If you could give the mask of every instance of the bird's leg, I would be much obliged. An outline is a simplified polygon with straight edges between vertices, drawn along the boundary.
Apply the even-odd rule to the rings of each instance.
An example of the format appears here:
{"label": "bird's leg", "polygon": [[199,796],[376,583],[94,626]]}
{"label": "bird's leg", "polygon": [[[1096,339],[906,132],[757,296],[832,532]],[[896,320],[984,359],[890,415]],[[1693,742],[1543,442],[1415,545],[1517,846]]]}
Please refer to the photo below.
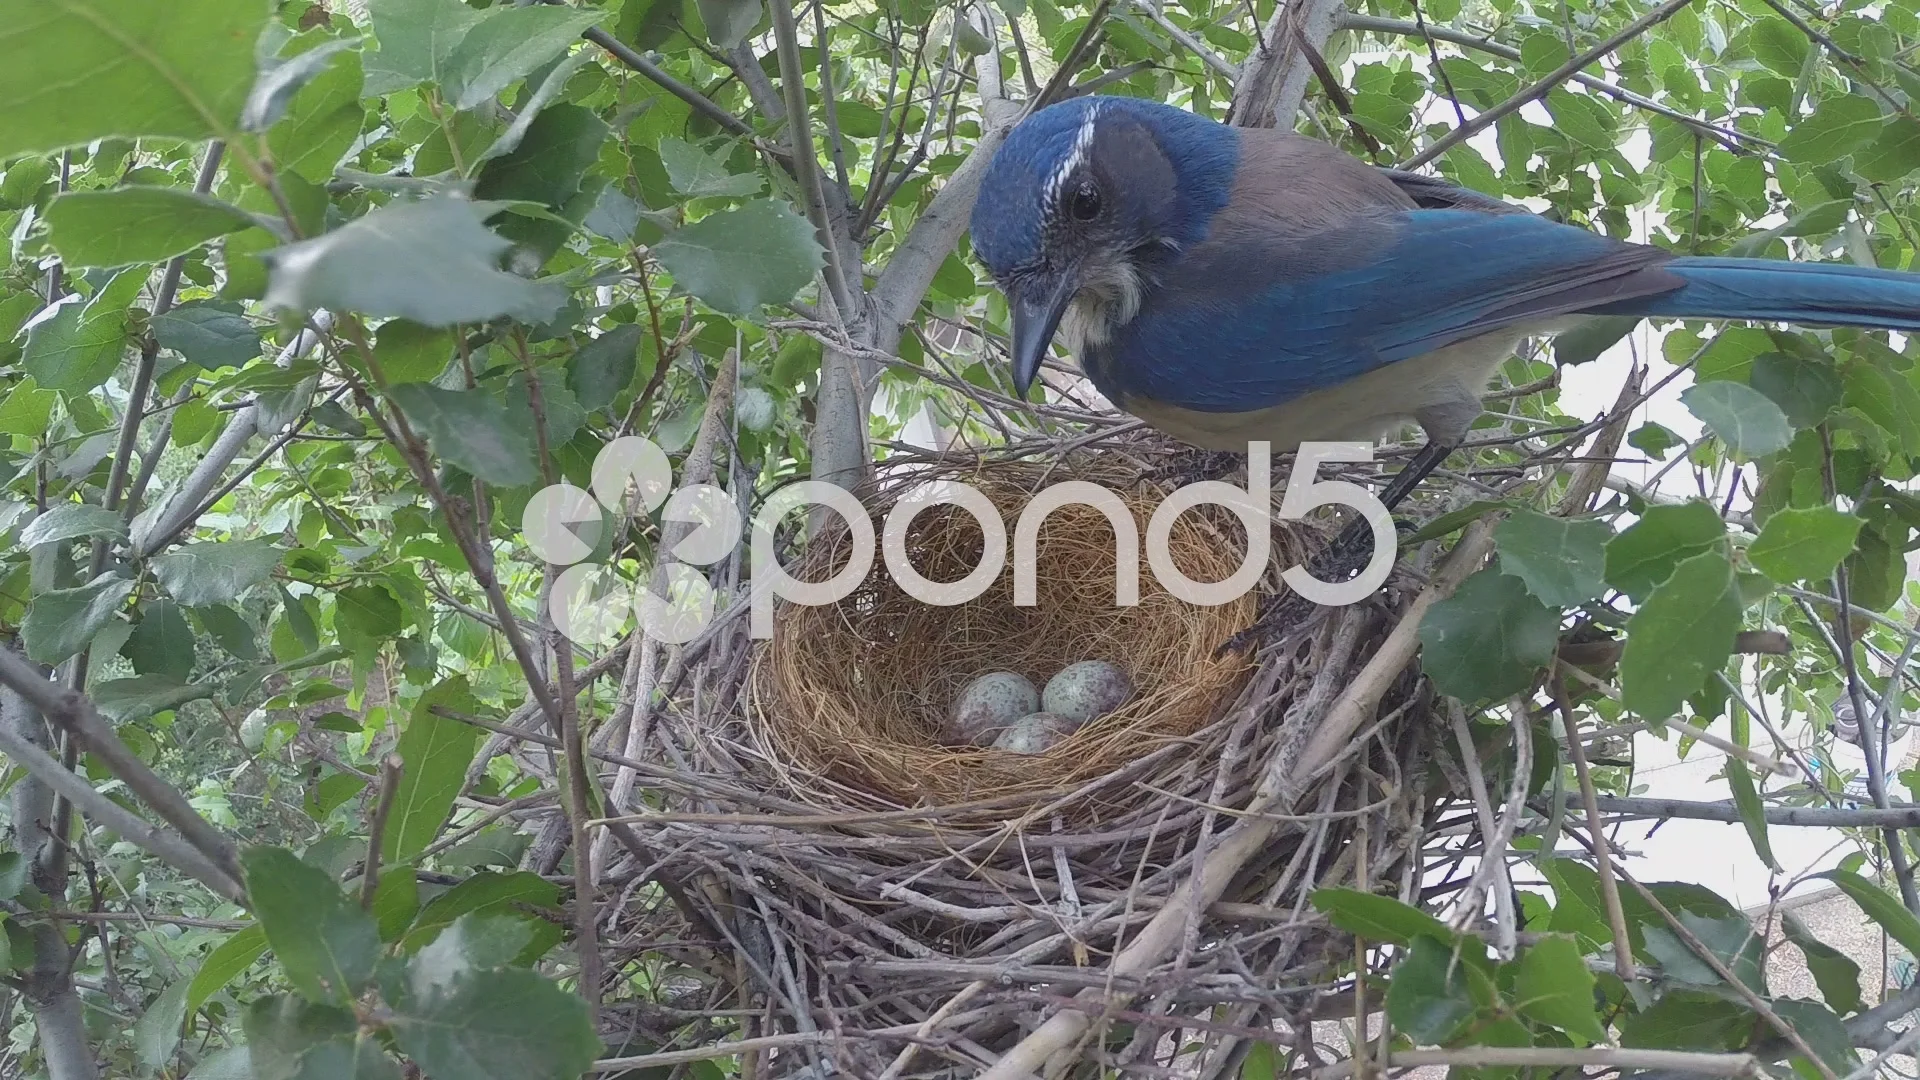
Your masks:
{"label": "bird's leg", "polygon": [[[1345,580],[1366,567],[1371,559],[1373,538],[1370,523],[1362,519],[1352,523],[1328,546],[1307,562],[1308,572],[1318,580],[1331,583]],[[1315,605],[1296,591],[1289,590],[1269,600],[1252,625],[1229,640],[1219,651],[1240,651],[1276,627],[1300,621],[1310,613]],[[1431,439],[1390,482],[1379,498],[1390,513],[1458,447],[1457,440],[1438,441]]]}

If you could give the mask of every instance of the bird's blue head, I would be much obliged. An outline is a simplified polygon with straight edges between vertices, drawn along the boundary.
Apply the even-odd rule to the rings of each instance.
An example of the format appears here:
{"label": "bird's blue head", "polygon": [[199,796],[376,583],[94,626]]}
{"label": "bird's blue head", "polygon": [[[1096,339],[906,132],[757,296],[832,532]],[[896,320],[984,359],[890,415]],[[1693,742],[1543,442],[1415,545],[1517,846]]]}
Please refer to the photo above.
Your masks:
{"label": "bird's blue head", "polygon": [[973,249],[1007,295],[1012,316],[1014,383],[1023,397],[1064,318],[1070,316],[1071,337],[1096,342],[1133,317],[1158,267],[1204,237],[1212,216],[1227,200],[1239,151],[1236,129],[1172,106],[1134,98],[1087,96],[1052,105],[1030,115],[1011,131],[988,165],[970,222]]}

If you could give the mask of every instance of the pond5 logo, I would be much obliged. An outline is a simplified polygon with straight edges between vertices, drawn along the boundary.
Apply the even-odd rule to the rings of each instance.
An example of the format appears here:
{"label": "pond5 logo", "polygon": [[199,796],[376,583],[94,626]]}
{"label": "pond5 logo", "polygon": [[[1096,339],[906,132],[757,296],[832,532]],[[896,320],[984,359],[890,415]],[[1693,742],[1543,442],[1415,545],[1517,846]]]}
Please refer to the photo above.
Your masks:
{"label": "pond5 logo", "polygon": [[[663,449],[647,438],[630,436],[613,440],[597,454],[590,475],[590,492],[565,483],[544,487],[530,499],[522,515],[522,532],[534,555],[563,569],[554,579],[546,605],[559,631],[578,644],[611,644],[636,617],[647,634],[666,643],[685,644],[712,622],[716,597],[700,567],[710,567],[729,557],[742,539],[742,518],[730,494],[708,483],[674,488],[672,467]],[[625,581],[606,560],[606,547],[629,520],[660,511],[668,560],[644,559],[634,582]]]}
{"label": "pond5 logo", "polygon": [[[545,605],[558,630],[577,643],[603,645],[618,640],[633,619],[647,635],[671,645],[690,642],[713,621],[716,597],[701,567],[714,567],[737,551],[746,523],[733,495],[708,483],[675,488],[668,457],[654,442],[630,435],[611,442],[595,457],[588,492],[566,483],[537,491],[522,513],[523,534],[535,555],[564,569],[556,575]],[[996,506],[979,490],[957,481],[935,481],[890,506],[879,538],[869,512],[849,491],[812,479],[781,487],[754,512],[747,569],[750,637],[771,637],[774,600],[809,606],[832,604],[851,594],[872,569],[877,546],[894,581],[915,598],[938,607],[965,603],[986,592],[1008,563],[1008,529]],[[1270,560],[1272,511],[1269,444],[1249,443],[1246,488],[1209,480],[1176,489],[1154,509],[1145,537],[1145,560],[1163,588],[1181,600],[1204,607],[1233,602],[1256,585]],[[1322,606],[1358,603],[1384,583],[1395,559],[1397,539],[1388,511],[1369,491],[1350,482],[1316,479],[1322,462],[1372,460],[1372,446],[1364,443],[1305,443],[1298,449],[1277,517],[1296,521],[1320,506],[1339,505],[1359,512],[1372,528],[1373,558],[1357,577],[1339,583],[1322,582],[1295,565],[1282,573],[1285,584]],[[1014,604],[1036,605],[1037,541],[1040,525],[1051,512],[1068,503],[1089,504],[1102,512],[1114,530],[1116,545],[1115,605],[1138,605],[1141,540],[1136,517],[1113,491],[1077,479],[1045,487],[1023,507],[1011,534]],[[1197,582],[1178,569],[1170,555],[1172,527],[1181,514],[1203,503],[1225,506],[1242,519],[1250,541],[1238,571],[1219,582]],[[905,550],[906,530],[920,513],[941,503],[956,506],[977,519],[986,541],[980,564],[958,582],[933,582],[916,571]],[[830,578],[812,583],[789,575],[774,555],[775,529],[789,514],[808,505],[832,510],[847,527],[852,550],[845,566]],[[661,515],[662,541],[630,583],[604,559],[628,522],[656,511]]]}

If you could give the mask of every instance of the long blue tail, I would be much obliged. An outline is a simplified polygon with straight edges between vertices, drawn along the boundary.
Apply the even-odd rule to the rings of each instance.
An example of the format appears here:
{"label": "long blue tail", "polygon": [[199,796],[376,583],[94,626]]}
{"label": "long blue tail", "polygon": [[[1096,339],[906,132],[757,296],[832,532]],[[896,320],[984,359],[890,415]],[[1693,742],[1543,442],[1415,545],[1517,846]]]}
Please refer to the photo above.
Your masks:
{"label": "long blue tail", "polygon": [[1862,267],[1847,264],[1807,263],[1760,258],[1677,257],[1663,267],[1688,281],[1688,285],[1669,293],[1610,304],[1603,313],[1660,317],[1728,319],[1831,325],[1920,332],[1920,274]]}

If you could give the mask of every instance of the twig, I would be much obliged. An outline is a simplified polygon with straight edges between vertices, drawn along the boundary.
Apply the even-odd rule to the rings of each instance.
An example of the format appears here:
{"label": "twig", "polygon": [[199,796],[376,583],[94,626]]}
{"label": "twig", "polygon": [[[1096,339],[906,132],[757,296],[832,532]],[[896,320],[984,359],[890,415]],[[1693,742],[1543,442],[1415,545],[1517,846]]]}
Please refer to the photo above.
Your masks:
{"label": "twig", "polygon": [[[47,681],[28,661],[9,650],[0,649],[0,680],[73,736],[79,746],[94,753],[115,776],[174,828],[218,871],[219,882],[209,881],[221,895],[237,900],[244,894],[239,884],[244,879],[233,842],[193,809],[184,796],[135,756],[108,726],[85,696]],[[56,771],[96,797],[92,788],[63,768]],[[41,777],[51,784],[64,781],[63,777]],[[121,810],[122,820],[139,820]]]}
{"label": "twig", "polygon": [[1566,746],[1575,766],[1577,781],[1594,841],[1592,846],[1600,889],[1607,908],[1613,941],[1616,972],[1623,981],[1632,982],[1637,978],[1626,921],[1615,882],[1611,855],[1605,842],[1600,813],[1582,740],[1578,737],[1576,723],[1566,695],[1564,684],[1557,672],[1549,678],[1550,690],[1567,735]]}
{"label": "twig", "polygon": [[362,872],[361,906],[365,909],[371,909],[378,887],[384,834],[390,812],[402,775],[403,762],[397,753],[389,752],[381,759],[377,800],[371,820],[368,846]]}
{"label": "twig", "polygon": [[807,205],[807,210],[825,254],[824,275],[839,320],[850,326],[859,316],[854,304],[857,281],[847,275],[842,266],[840,246],[832,228],[816,157],[794,15],[790,0],[768,0],[777,44],[781,89],[786,105],[789,140],[793,153],[794,174]]}
{"label": "twig", "polygon": [[[61,765],[58,760],[20,736],[7,725],[0,725],[0,751],[73,805],[82,814],[115,832],[183,873],[200,881],[224,898],[242,904],[245,895],[238,876],[223,869],[185,838],[146,822],[97,791],[91,784]],[[24,697],[30,696],[0,671],[0,678]],[[0,649],[0,655],[11,657],[12,653]]]}
{"label": "twig", "polygon": [[[1760,1077],[1758,1059],[1748,1054],[1605,1048],[1582,1049],[1531,1047],[1523,1048],[1479,1047],[1470,1049],[1399,1051],[1373,1064],[1381,1070],[1426,1066],[1491,1067],[1601,1067],[1621,1070],[1657,1068],[1702,1075]],[[1350,1061],[1318,1068],[1311,1074],[1314,1080],[1341,1080],[1354,1072],[1354,1063]]]}
{"label": "twig", "polygon": [[1161,11],[1147,0],[1132,0],[1133,6],[1157,25],[1180,45],[1222,76],[1231,80],[1239,75],[1239,68],[1223,59],[1188,32],[1175,24]]}
{"label": "twig", "polygon": [[[1828,827],[1920,827],[1920,806],[1865,809],[1866,808],[1764,807],[1763,816],[1768,824],[1788,826]],[[1738,823],[1744,820],[1738,808],[1730,803],[1597,795],[1597,805],[1605,812],[1643,818],[1673,818]],[[1567,793],[1566,800],[1571,803],[1575,795]]]}
{"label": "twig", "polygon": [[1503,103],[1478,115],[1466,125],[1454,129],[1408,161],[1402,168],[1411,170],[1434,160],[1454,146],[1556,88],[1577,72],[1668,19],[1690,4],[1693,0],[1668,0],[1599,45],[1574,57],[1557,69]]}
{"label": "twig", "polygon": [[[1734,129],[1722,128],[1683,113],[1585,72],[1575,72],[1571,79],[1622,102],[1673,120],[1737,153],[1752,153],[1743,143],[1769,150],[1775,145],[1769,141]],[[1401,20],[1347,12],[1339,17],[1339,28],[1356,31],[1407,36],[1420,36],[1491,54],[1512,61],[1521,61],[1521,51],[1496,41],[1427,23],[1423,25]]]}

